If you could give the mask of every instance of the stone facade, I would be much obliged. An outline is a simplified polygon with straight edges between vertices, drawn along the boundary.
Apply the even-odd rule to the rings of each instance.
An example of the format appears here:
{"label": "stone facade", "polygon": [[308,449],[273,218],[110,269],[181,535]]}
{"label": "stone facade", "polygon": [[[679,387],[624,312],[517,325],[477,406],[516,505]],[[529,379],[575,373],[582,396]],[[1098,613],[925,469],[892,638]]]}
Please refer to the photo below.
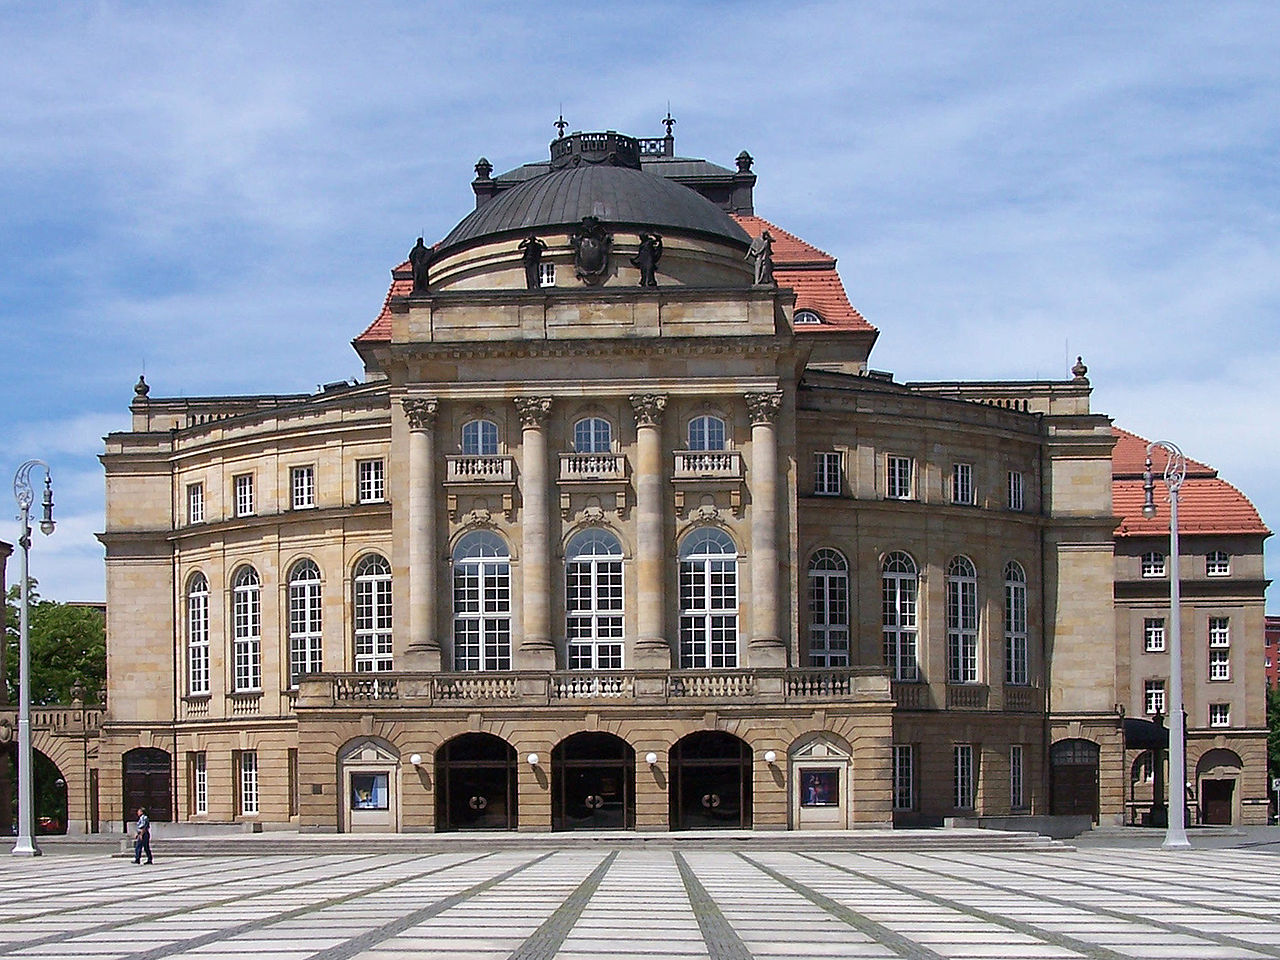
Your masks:
{"label": "stone facade", "polygon": [[[106,438],[109,695],[98,760],[105,819],[119,819],[169,760],[170,816],[199,823],[250,820],[316,830],[566,829],[578,826],[663,830],[724,825],[774,829],[935,823],[951,817],[1062,813],[1068,784],[1050,771],[1053,744],[1079,739],[1095,745],[1094,783],[1070,801],[1112,820],[1124,815],[1127,767],[1121,721],[1135,698],[1113,506],[1111,421],[1091,411],[1085,374],[1065,382],[903,384],[866,369],[876,332],[847,303],[831,258],[752,214],[749,173],[703,163],[689,196],[672,193],[663,153],[632,164],[625,137],[591,134],[574,143],[612,166],[602,220],[613,237],[604,272],[580,280],[570,236],[580,211],[519,203],[539,178],[478,178],[476,215],[506,226],[484,234],[468,219],[434,250],[425,290],[399,265],[382,317],[354,342],[367,370],[365,383],[332,385],[312,395],[157,400],[140,384],[129,430]],[[775,285],[756,284],[747,244],[766,225],[775,236]],[[656,287],[639,285],[639,231],[664,236]],[[543,287],[530,290],[521,241],[542,239]],[[547,177],[593,185],[594,163],[558,168],[556,146]],[[1245,821],[1263,762],[1243,747]],[[643,221],[610,222],[609,205],[645,212]],[[1255,701],[1241,673],[1242,716]]]}

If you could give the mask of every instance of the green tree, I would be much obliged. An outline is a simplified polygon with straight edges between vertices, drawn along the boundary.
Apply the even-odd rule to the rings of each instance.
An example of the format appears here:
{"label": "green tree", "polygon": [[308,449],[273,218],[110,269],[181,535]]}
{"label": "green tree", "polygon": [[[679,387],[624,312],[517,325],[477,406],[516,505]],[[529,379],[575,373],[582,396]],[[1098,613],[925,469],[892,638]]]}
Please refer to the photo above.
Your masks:
{"label": "green tree", "polygon": [[[40,599],[34,578],[31,583],[29,634],[30,638],[31,698],[32,706],[71,703],[71,686],[78,680],[84,685],[86,702],[100,702],[106,679],[105,623],[101,612],[96,608]],[[11,704],[18,701],[19,586],[15,584],[9,590],[6,599],[5,647],[7,692]]]}

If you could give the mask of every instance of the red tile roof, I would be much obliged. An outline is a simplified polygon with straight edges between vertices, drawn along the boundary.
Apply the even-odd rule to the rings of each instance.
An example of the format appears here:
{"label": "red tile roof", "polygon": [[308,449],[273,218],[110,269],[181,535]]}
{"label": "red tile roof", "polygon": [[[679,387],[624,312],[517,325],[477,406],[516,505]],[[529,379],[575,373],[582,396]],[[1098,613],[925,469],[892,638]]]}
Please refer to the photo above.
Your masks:
{"label": "red tile roof", "polygon": [[[1217,475],[1217,471],[1209,465],[1187,458],[1187,475],[1179,494],[1179,534],[1220,535],[1266,535],[1270,533],[1254,506],[1243,493]],[[1167,491],[1161,479],[1167,457],[1159,447],[1152,452],[1153,473],[1156,478],[1155,496],[1156,516],[1150,520],[1141,515],[1145,496],[1143,477],[1148,440],[1119,428],[1112,428],[1117,441],[1113,451],[1113,513],[1122,519],[1116,531],[1116,537],[1168,536],[1169,527],[1169,505]]]}
{"label": "red tile roof", "polygon": [[391,319],[390,302],[393,297],[408,295],[412,291],[413,283],[411,275],[404,279],[396,276],[411,270],[410,262],[406,261],[393,270],[393,280],[390,286],[381,311],[377,318],[356,338],[354,342],[389,342],[391,338],[392,321]]}
{"label": "red tile roof", "polygon": [[[820,325],[796,327],[798,333],[836,329],[871,331],[876,329],[851,305],[837,271],[835,258],[763,218],[745,215],[733,215],[735,220],[754,238],[767,228],[774,240],[775,278],[780,286],[794,289],[796,294],[796,309],[815,311],[824,322]],[[396,278],[391,284],[380,315],[356,338],[356,342],[385,342],[391,339],[391,322],[390,301],[392,297],[408,295],[412,287],[412,280]],[[407,273],[411,267],[407,261],[393,270],[393,276]]]}
{"label": "red tile roof", "polygon": [[824,322],[820,325],[795,327],[797,333],[835,329],[872,331],[876,329],[851,305],[837,271],[835,258],[761,217],[745,215],[733,215],[735,220],[754,238],[767,229],[774,241],[774,276],[780,287],[794,288],[796,295],[796,310],[813,310]]}

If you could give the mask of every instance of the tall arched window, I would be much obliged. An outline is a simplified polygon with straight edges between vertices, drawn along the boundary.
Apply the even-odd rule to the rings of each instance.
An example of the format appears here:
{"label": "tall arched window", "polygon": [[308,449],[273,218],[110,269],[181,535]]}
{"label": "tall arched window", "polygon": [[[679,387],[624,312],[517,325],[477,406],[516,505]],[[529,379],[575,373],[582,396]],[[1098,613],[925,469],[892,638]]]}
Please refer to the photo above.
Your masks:
{"label": "tall arched window", "polygon": [[579,420],[574,427],[574,452],[579,453],[607,453],[612,451],[612,436],[611,425],[608,421],[601,418],[592,417]]}
{"label": "tall arched window", "polygon": [[732,668],[738,666],[738,614],[737,553],[731,537],[720,530],[708,527],[699,529],[688,535],[681,545],[679,578],[680,598],[680,639],[682,668]]}
{"label": "tall arched window", "polygon": [[495,422],[483,419],[468,421],[462,428],[462,453],[466,455],[479,456],[493,456],[498,454],[498,429]]}
{"label": "tall arched window", "polygon": [[261,588],[259,576],[253,567],[246,566],[239,569],[233,579],[233,691],[261,691]]}
{"label": "tall arched window", "polygon": [[389,671],[393,668],[392,651],[392,577],[389,562],[380,555],[370,554],[359,560],[354,571],[354,632],[355,668],[357,672],[376,672]]}
{"label": "tall arched window", "polygon": [[689,420],[688,439],[689,449],[693,451],[721,451],[726,449],[726,430],[724,420],[718,417],[707,415],[702,415]]}
{"label": "tall arched window", "polygon": [[827,547],[815,552],[809,564],[809,603],[810,621],[809,644],[809,662],[812,667],[847,666],[849,662],[849,585],[847,560],[838,552]]}
{"label": "tall arched window", "polygon": [[1005,565],[1005,683],[1023,686],[1028,683],[1027,590],[1025,572],[1017,562],[1011,561]]}
{"label": "tall arched window", "polygon": [[948,654],[948,683],[976,683],[978,679],[978,615],[976,571],[971,561],[962,556],[957,556],[948,563],[946,578],[946,595]]}
{"label": "tall arched window", "polygon": [[506,543],[497,535],[488,531],[476,531],[462,537],[453,554],[454,669],[459,670],[511,670],[511,601],[510,556]]}
{"label": "tall arched window", "polygon": [[289,683],[291,688],[296,687],[301,676],[322,671],[322,588],[320,571],[313,561],[306,559],[295,563],[289,575]]}
{"label": "tall arched window", "polygon": [[188,581],[187,596],[188,691],[190,695],[206,695],[210,693],[209,614],[209,590],[207,578],[197,571]]}
{"label": "tall arched window", "polygon": [[623,569],[621,544],[613,534],[602,530],[587,530],[570,539],[566,552],[566,617],[567,661],[570,669],[615,669],[623,667]]}
{"label": "tall arched window", "polygon": [[882,613],[884,660],[894,680],[919,681],[917,642],[918,621],[917,616],[918,572],[914,560],[905,552],[892,552],[884,558],[882,569]]}

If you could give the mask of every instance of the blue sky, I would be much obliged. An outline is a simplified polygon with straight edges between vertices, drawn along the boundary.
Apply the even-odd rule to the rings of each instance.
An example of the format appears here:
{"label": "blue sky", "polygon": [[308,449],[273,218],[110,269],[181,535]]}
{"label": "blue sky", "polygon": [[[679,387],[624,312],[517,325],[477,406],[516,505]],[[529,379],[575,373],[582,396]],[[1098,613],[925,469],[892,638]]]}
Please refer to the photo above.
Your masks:
{"label": "blue sky", "polygon": [[[31,569],[48,597],[102,598],[103,481],[97,458],[106,431],[127,428],[132,384],[144,367],[155,396],[302,391],[361,372],[349,342],[378,312],[390,276],[418,234],[439,239],[472,207],[472,164],[483,154],[500,170],[544,155],[560,108],[572,127],[655,135],[670,101],[679,152],[729,165],[744,147],[756,157],[757,211],[837,256],[850,298],[882,332],[872,363],[904,379],[1062,378],[1077,353],[1086,357],[1096,406],[1136,433],[1173,440],[1246,491],[1272,527],[1280,523],[1280,336],[1280,7],[1272,3],[690,3],[606,4],[0,3],[0,310],[6,361],[0,404],[0,469],[37,455],[53,464],[60,525],[52,539],[38,538]],[[1276,548],[1268,550],[1268,576],[1280,578]]]}

